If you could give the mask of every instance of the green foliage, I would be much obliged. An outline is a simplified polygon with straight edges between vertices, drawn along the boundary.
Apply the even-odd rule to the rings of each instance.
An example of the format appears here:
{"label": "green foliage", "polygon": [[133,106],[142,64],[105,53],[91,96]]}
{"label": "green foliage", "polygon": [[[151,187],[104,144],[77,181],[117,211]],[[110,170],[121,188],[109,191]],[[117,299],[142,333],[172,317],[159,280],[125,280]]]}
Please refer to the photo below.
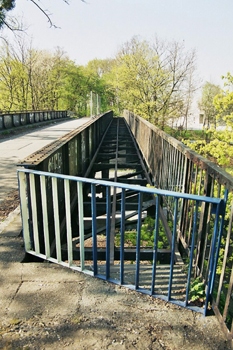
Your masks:
{"label": "green foliage", "polygon": [[[141,240],[143,243],[143,245],[149,246],[153,246],[154,244],[154,234],[155,230],[154,229],[155,225],[155,221],[153,218],[149,217],[147,217],[144,222],[141,228]],[[162,244],[161,240],[160,243]]]}
{"label": "green foliage", "polygon": [[[20,43],[19,47],[13,47],[5,43],[0,52],[0,108],[2,111],[23,110],[50,110],[65,109],[75,112],[79,116],[83,116],[87,115],[91,91],[101,96],[101,101],[102,109],[100,112],[108,110],[112,102],[111,92],[107,88],[107,84],[102,74],[100,75],[98,69],[94,70],[91,63],[86,67],[78,66],[66,56],[62,50],[58,49],[54,52],[41,51],[26,47],[25,43]],[[102,60],[99,64],[103,64]]]}
{"label": "green foliage", "polygon": [[199,278],[194,279],[191,284],[190,286],[189,297],[190,301],[194,302],[197,301],[203,301],[205,298],[205,286],[202,280],[198,277]]}
{"label": "green foliage", "polygon": [[217,110],[214,104],[214,100],[215,96],[219,94],[221,91],[220,87],[209,82],[206,82],[203,87],[202,90],[202,96],[200,101],[199,102],[199,107],[202,112],[204,112],[204,115],[203,126],[209,129],[211,125],[212,124],[216,129],[216,124]]}
{"label": "green foliage", "polygon": [[[146,247],[153,247],[154,245],[155,224],[155,220],[151,217],[147,217],[144,221],[141,227],[141,246]],[[159,249],[167,248],[169,247],[169,243],[165,234],[164,229],[161,223],[159,225],[159,234],[158,243],[157,245]],[[130,231],[126,231],[125,234],[125,243],[130,246],[136,246],[137,234],[136,230],[132,230]],[[120,233],[117,233],[115,239],[115,243],[118,247],[120,244]]]}
{"label": "green foliage", "polygon": [[[213,100],[213,106],[214,110],[212,109],[212,102],[210,107],[210,101],[206,101],[206,109],[209,108],[209,112],[205,111],[209,116],[209,125],[216,120],[217,124],[220,123],[225,125],[224,130],[216,130],[214,125],[207,130],[203,130],[203,137],[199,140],[195,140],[195,142],[190,142],[190,140],[185,139],[182,141],[191,148],[203,156],[213,161],[230,173],[233,174],[233,103],[233,76],[229,73],[223,78],[224,82],[224,89],[217,94],[216,93],[219,88],[207,82],[206,88],[212,89],[211,102],[214,94],[216,94]],[[211,114],[214,118],[210,117]]]}
{"label": "green foliage", "polygon": [[233,141],[232,136],[233,138],[232,132],[226,131],[228,130],[222,131],[218,131],[211,129],[212,134],[208,133],[210,138],[207,143],[205,139],[199,140],[195,140],[191,142],[183,139],[183,143],[201,155],[209,159],[214,162],[220,166],[228,172],[232,174],[233,172]]}
{"label": "green foliage", "polygon": [[227,76],[223,77],[224,83],[224,89],[218,94],[214,97],[214,106],[217,112],[217,121],[224,122],[225,124],[225,130],[221,131],[213,130],[212,128],[209,132],[210,134],[209,138],[211,140],[201,149],[201,153],[215,161],[216,163],[225,168],[229,168],[232,163],[233,159],[233,132],[232,134],[233,126],[233,94],[232,90],[233,84],[233,78],[229,72]]}
{"label": "green foliage", "polygon": [[169,43],[162,42],[157,39],[152,43],[133,38],[130,42],[126,43],[114,59],[100,60],[96,59],[91,61],[85,66],[78,66],[66,56],[62,50],[58,49],[53,53],[34,49],[21,42],[15,47],[5,43],[0,52],[0,109],[4,111],[21,110],[68,109],[80,116],[85,116],[88,112],[91,91],[101,97],[102,112],[113,108],[117,115],[126,107],[152,122],[164,128],[168,118],[177,118],[184,112],[188,81],[193,70],[194,54],[185,52],[184,46],[175,42]]}
{"label": "green foliage", "polygon": [[186,53],[183,45],[175,42],[167,43],[160,41],[157,37],[153,43],[134,37],[129,42],[125,43],[117,56],[111,75],[112,79],[111,84],[114,88],[117,101],[120,109],[126,108],[148,120],[152,123],[163,128],[169,119],[177,118],[187,110],[187,105],[186,100],[191,90],[189,84],[194,67],[194,52]]}

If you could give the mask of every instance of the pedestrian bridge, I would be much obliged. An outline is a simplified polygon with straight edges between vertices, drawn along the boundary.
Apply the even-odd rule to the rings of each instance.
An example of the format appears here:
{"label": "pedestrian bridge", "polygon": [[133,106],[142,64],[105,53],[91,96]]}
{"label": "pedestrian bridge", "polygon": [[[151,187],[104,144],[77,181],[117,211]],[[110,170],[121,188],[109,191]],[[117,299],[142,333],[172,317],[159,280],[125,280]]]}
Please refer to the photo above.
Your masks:
{"label": "pedestrian bridge", "polygon": [[126,111],[123,117],[113,117],[112,111],[93,118],[81,127],[74,130],[23,160],[18,168],[18,172],[24,240],[26,253],[30,256],[35,256],[130,288],[206,314],[211,305],[226,331],[232,339],[232,311],[233,307],[232,292],[233,279],[232,258],[232,200],[233,178],[213,163],[203,158],[178,141],[138,116]]}

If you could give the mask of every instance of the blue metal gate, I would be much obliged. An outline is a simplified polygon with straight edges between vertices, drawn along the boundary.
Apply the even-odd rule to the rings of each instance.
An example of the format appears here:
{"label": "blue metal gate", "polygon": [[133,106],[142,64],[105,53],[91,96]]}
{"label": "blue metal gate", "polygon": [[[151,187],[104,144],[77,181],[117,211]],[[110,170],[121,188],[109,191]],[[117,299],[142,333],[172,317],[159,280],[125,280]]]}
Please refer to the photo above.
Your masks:
{"label": "blue metal gate", "polygon": [[[25,169],[18,169],[18,175],[20,194],[25,252],[41,258],[130,288],[200,312],[206,315],[212,295],[219,252],[225,208],[225,199],[193,195],[107,181],[77,177]],[[208,249],[203,257],[205,268],[205,275],[198,276],[198,269],[196,257],[200,253],[199,249],[200,243],[200,214],[203,202],[211,207],[210,223],[211,229],[208,235]],[[188,212],[190,223],[190,242],[187,259],[183,260],[177,247],[178,235],[177,228],[184,204],[191,208]],[[162,228],[161,223],[161,218],[163,211],[160,204],[165,196],[173,213],[169,220],[171,235],[168,247],[160,250],[158,243]],[[147,208],[148,196],[154,201],[153,226],[149,231],[153,242],[150,247],[145,247],[142,229],[147,216]],[[192,285],[198,279],[203,286],[203,297],[197,301],[192,300]],[[104,197],[100,205],[105,206],[105,213],[100,216],[97,212],[99,187],[104,188]],[[126,223],[129,218],[133,221],[129,233],[134,236],[135,246],[130,245],[126,238],[128,230]],[[129,210],[126,204],[126,194],[131,190],[134,197],[134,207]],[[114,190],[117,195],[117,208],[114,219],[111,211],[112,201]],[[112,256],[112,243],[114,247],[114,251]],[[146,250],[146,258],[142,258]],[[84,201],[89,197],[89,202]],[[72,225],[75,218],[76,224]]]}

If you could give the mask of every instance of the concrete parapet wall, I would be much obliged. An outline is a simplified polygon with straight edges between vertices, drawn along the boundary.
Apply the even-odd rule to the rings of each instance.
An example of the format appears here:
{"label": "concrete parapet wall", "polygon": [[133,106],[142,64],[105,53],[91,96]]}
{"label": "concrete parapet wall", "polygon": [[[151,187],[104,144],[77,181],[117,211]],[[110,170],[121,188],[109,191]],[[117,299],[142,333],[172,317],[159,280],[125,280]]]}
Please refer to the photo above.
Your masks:
{"label": "concrete parapet wall", "polygon": [[12,112],[0,115],[0,131],[6,130],[17,127],[23,126],[29,124],[39,123],[44,121],[56,119],[65,118],[67,117],[67,111],[33,111],[27,112]]}

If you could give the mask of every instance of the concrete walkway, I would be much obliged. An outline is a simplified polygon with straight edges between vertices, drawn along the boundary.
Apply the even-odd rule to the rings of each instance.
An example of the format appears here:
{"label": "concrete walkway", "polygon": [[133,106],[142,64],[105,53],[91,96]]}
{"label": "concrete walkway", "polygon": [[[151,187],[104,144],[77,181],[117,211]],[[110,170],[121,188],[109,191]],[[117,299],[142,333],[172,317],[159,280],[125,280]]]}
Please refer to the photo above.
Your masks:
{"label": "concrete walkway", "polygon": [[89,118],[82,118],[78,119],[73,119],[68,121],[62,122],[58,121],[54,122],[52,126],[47,126],[41,127],[35,131],[28,133],[28,129],[24,134],[17,136],[12,136],[6,139],[0,137],[0,204],[4,197],[7,193],[12,190],[18,188],[16,171],[17,165],[20,161],[36,151],[73,130],[79,127],[91,119]]}

